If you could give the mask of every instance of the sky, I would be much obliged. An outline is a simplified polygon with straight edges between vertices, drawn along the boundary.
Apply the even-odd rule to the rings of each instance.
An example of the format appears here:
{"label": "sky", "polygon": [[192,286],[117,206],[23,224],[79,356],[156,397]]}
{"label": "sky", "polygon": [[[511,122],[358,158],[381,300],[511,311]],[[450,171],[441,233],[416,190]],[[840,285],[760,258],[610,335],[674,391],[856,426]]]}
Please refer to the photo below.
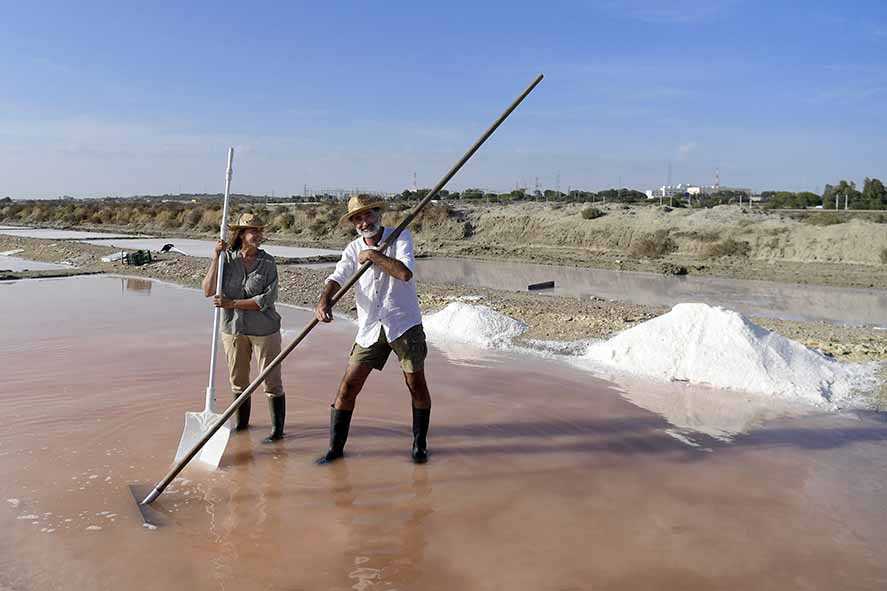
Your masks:
{"label": "sky", "polygon": [[887,8],[884,1],[806,2],[707,0],[548,2],[202,2],[72,2],[0,0],[0,197],[98,196],[223,191],[227,147],[235,147],[233,192],[298,196],[307,187],[390,191],[433,186],[539,72],[544,80],[447,187],[456,191],[470,186],[506,192],[516,186],[598,190],[618,185],[644,189],[672,182],[711,184],[718,169],[722,186],[821,191],[824,183],[887,176]]}

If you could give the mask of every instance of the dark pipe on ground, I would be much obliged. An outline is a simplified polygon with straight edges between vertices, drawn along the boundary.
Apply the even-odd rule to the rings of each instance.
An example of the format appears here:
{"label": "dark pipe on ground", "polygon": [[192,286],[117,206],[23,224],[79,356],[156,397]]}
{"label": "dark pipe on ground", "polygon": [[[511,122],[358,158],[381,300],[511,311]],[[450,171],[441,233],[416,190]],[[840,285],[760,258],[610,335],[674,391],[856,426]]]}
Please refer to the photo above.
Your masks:
{"label": "dark pipe on ground", "polygon": [[545,282],[537,283],[528,285],[527,290],[538,290],[554,288],[556,283],[553,281],[547,281]]}

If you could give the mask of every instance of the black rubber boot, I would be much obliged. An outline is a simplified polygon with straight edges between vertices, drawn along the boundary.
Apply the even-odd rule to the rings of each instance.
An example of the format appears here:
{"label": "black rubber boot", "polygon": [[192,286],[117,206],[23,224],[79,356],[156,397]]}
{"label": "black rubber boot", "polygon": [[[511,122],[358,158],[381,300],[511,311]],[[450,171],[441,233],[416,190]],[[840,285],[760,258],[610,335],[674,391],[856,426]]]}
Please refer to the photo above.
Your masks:
{"label": "black rubber boot", "polygon": [[411,454],[414,463],[421,464],[426,463],[428,459],[427,446],[427,434],[429,429],[431,409],[420,409],[413,406],[412,409],[413,422],[412,427],[413,438]]}
{"label": "black rubber boot", "polygon": [[325,455],[317,459],[316,463],[320,465],[329,463],[343,457],[344,453],[344,447],[347,440],[351,419],[354,411],[338,410],[331,406],[330,423],[330,439],[329,448]]}
{"label": "black rubber boot", "polygon": [[[235,431],[241,431],[248,428],[249,424],[251,409],[251,397],[248,397],[244,403],[237,409],[237,415]],[[240,393],[234,393],[233,398],[235,399],[239,397]]]}
{"label": "black rubber boot", "polygon": [[268,401],[272,422],[272,431],[270,435],[263,440],[263,443],[271,443],[279,440],[284,437],[284,426],[286,410],[285,396],[280,396],[268,397]]}

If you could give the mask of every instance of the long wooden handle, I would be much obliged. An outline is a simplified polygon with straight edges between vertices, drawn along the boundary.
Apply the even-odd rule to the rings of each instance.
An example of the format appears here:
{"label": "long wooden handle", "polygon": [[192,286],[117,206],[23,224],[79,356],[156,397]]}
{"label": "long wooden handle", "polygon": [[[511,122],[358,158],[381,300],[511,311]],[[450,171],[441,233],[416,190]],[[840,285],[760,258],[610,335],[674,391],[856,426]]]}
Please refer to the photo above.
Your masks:
{"label": "long wooden handle", "polygon": [[[271,371],[286,358],[297,345],[302,342],[319,321],[314,317],[296,338],[270,362],[251,384],[238,396],[209,430],[194,446],[168,473],[143,500],[141,504],[149,504],[153,502],[211,438],[215,433],[233,414],[239,407],[264,380]],[[461,168],[504,121],[543,79],[543,74],[539,74],[532,82],[481,136],[452,168],[437,184],[429,194],[422,199],[379,247],[381,251],[396,240],[402,231]],[[371,265],[371,261],[366,261],[331,298],[331,306],[335,305],[360,278]]]}

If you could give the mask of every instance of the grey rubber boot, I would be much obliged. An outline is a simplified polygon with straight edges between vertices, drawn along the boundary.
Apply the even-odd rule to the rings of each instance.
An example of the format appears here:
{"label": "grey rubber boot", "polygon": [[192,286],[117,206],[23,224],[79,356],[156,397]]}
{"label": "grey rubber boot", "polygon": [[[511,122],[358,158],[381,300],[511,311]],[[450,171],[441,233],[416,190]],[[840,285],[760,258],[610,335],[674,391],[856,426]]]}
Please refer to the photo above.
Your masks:
{"label": "grey rubber boot", "polygon": [[320,465],[330,463],[344,456],[344,447],[347,440],[351,420],[353,411],[338,410],[331,406],[330,421],[330,439],[329,448],[325,455],[317,459],[316,463]]}
{"label": "grey rubber boot", "polygon": [[412,406],[413,423],[412,428],[413,438],[411,454],[413,461],[418,464],[426,463],[428,459],[427,446],[427,434],[429,429],[431,409],[420,409]]}
{"label": "grey rubber boot", "polygon": [[270,435],[263,439],[263,443],[270,443],[284,438],[284,428],[286,409],[285,396],[280,396],[268,397],[268,401],[272,422],[272,431]]}
{"label": "grey rubber boot", "polygon": [[[240,431],[248,429],[251,411],[251,397],[247,397],[246,401],[237,409],[236,417],[237,415],[235,431]],[[240,393],[234,393],[233,398],[235,399],[239,397]]]}

